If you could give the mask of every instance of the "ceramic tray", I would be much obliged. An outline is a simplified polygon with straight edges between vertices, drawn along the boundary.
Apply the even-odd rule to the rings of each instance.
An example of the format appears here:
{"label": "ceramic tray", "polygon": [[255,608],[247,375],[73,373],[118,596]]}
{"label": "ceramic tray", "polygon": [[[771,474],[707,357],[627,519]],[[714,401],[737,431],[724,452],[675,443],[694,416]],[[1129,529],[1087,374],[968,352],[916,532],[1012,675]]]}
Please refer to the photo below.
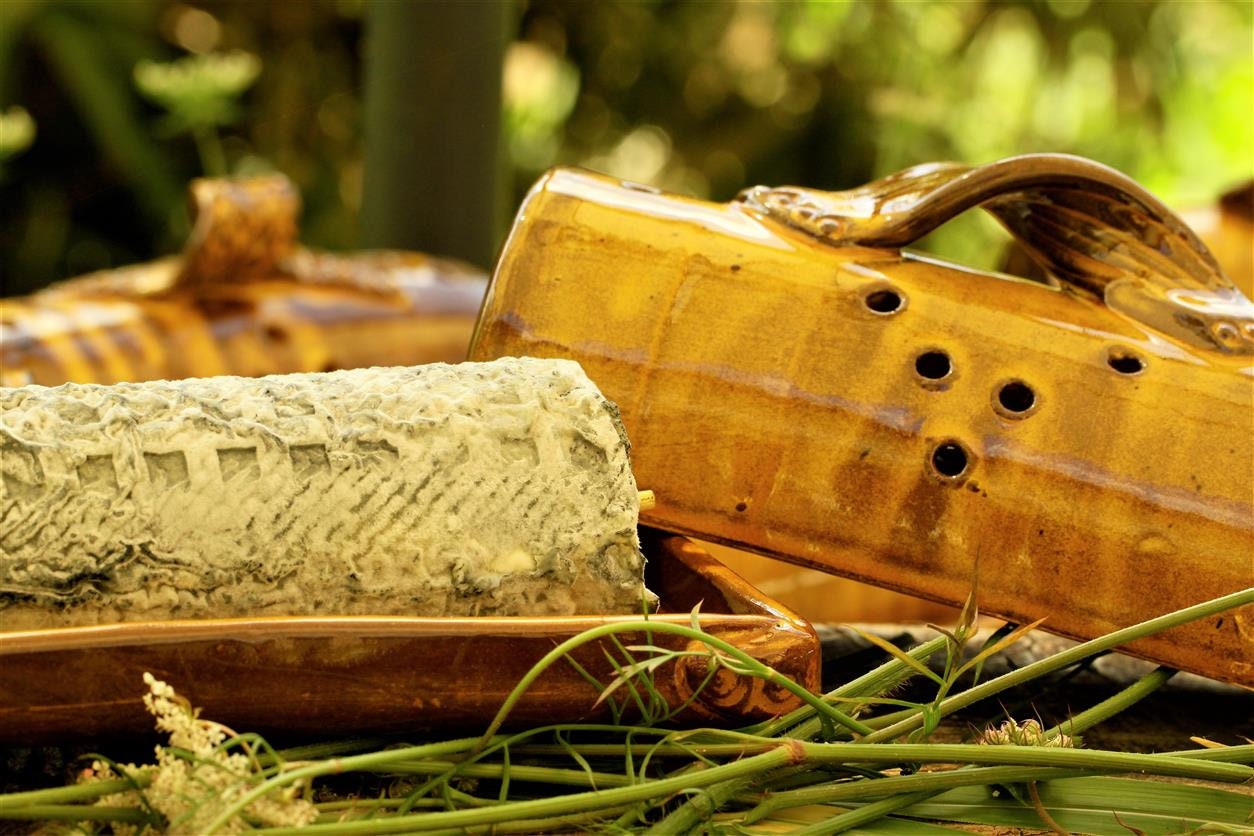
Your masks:
{"label": "ceramic tray", "polygon": [[[152,723],[141,703],[145,670],[170,683],[209,717],[235,729],[282,736],[384,733],[474,733],[484,728],[523,673],[559,642],[595,625],[631,617],[576,616],[543,618],[286,617],[154,622],[18,632],[0,635],[0,743],[38,743],[152,730]],[[812,690],[818,687],[820,653],[813,627],[758,592],[686,538],[644,532],[650,586],[662,600],[657,620],[688,625],[691,609],[700,602],[702,629],[733,643]],[[682,715],[688,722],[739,724],[796,708],[796,699],[785,690],[721,671]],[[539,679],[512,713],[512,725],[608,718],[606,707],[593,708],[598,691],[569,664],[557,664]],[[683,703],[707,675],[702,660],[689,658],[658,671],[659,688],[674,706]],[[590,672],[606,683],[612,670],[599,646],[585,646],[574,657]],[[653,643],[682,648],[685,639],[653,634]],[[625,635],[622,644],[640,643],[642,636]]]}

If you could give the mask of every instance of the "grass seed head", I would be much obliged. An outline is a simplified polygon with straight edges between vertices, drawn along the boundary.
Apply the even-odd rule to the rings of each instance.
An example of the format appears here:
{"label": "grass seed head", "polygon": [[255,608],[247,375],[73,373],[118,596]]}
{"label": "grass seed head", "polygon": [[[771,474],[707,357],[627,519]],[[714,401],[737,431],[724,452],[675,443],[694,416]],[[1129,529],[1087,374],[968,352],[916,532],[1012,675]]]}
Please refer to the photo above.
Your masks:
{"label": "grass seed head", "polygon": [[1012,719],[1003,722],[999,726],[987,728],[981,735],[978,742],[987,745],[1008,745],[1075,748],[1075,742],[1071,736],[1064,734],[1050,736],[1034,718],[1020,723]]}

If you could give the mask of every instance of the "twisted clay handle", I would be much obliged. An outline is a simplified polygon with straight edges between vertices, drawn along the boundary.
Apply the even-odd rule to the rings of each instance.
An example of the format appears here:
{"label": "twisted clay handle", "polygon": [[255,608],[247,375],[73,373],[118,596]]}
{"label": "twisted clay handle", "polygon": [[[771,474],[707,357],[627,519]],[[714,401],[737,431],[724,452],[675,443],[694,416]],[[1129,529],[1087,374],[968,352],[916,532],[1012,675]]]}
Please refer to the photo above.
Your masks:
{"label": "twisted clay handle", "polygon": [[1015,157],[974,168],[953,162],[919,165],[849,191],[823,192],[797,188],[754,187],[737,198],[751,210],[829,244],[898,247],[913,242],[969,208],[980,206],[995,216],[1047,273],[1065,286],[1091,292],[1111,308],[1192,346],[1227,355],[1254,355],[1254,307],[1223,273],[1210,252],[1184,222],[1134,181],[1105,165],[1070,155],[1038,154]]}
{"label": "twisted clay handle", "polygon": [[189,291],[194,297],[214,296],[214,288],[280,277],[305,283],[348,287],[361,292],[389,295],[396,292],[397,273],[418,268],[434,269],[453,274],[468,272],[456,264],[436,262],[422,254],[385,251],[359,253],[346,257],[309,250],[299,244],[297,223],[301,202],[297,187],[282,173],[245,178],[202,178],[191,181],[189,196],[193,227],[182,252],[181,265],[173,284],[179,291]]}
{"label": "twisted clay handle", "polygon": [[196,179],[189,189],[193,228],[184,249],[182,264],[176,284],[202,287],[249,280],[281,272],[281,264],[297,248],[297,218],[301,200],[295,186],[284,175],[277,174],[245,179]]}

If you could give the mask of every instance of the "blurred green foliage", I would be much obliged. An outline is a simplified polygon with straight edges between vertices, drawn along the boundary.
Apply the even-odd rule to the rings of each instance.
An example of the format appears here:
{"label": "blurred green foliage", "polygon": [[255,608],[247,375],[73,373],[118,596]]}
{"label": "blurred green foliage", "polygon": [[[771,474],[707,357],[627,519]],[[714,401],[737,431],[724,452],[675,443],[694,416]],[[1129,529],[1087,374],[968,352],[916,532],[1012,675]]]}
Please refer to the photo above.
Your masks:
{"label": "blurred green foliage", "polygon": [[[29,114],[22,107],[14,106],[0,113],[0,163],[21,153],[34,141],[35,133],[35,125]],[[1,176],[4,169],[0,169]]]}
{"label": "blurred green foliage", "polygon": [[134,68],[135,87],[146,97],[168,111],[160,125],[165,135],[190,134],[197,143],[203,171],[208,176],[228,176],[230,172],[217,132],[218,128],[237,122],[242,114],[235,100],[254,83],[260,71],[260,61],[250,53],[236,51],[231,53],[194,54],[171,62],[142,61]]}
{"label": "blurred green foliage", "polygon": [[[1254,5],[1247,0],[924,2],[909,0],[710,2],[531,0],[504,65],[504,117],[512,188],[516,197],[550,164],[578,164],[695,195],[726,199],[754,182],[844,188],[925,160],[954,159],[975,163],[1031,151],[1064,151],[1093,157],[1131,174],[1176,207],[1210,202],[1225,187],[1254,175]],[[181,188],[205,166],[192,124],[206,123],[204,107],[190,117],[164,100],[166,115],[132,83],[142,62],[241,50],[260,57],[260,75],[242,98],[243,118],[233,122],[229,106],[208,115],[221,144],[221,167],[236,173],[278,168],[296,179],[305,197],[304,238],[312,244],[353,247],[361,198],[362,22],[365,0],[251,3],[234,0],[137,0],[118,4],[79,0],[5,0],[0,3],[0,110],[22,106],[38,126],[33,145],[7,160],[0,201],[0,276],[9,295],[61,277],[175,250],[186,230]],[[927,247],[978,267],[997,264],[1000,237],[992,223],[973,213],[934,233]],[[173,117],[183,133],[161,131]]]}

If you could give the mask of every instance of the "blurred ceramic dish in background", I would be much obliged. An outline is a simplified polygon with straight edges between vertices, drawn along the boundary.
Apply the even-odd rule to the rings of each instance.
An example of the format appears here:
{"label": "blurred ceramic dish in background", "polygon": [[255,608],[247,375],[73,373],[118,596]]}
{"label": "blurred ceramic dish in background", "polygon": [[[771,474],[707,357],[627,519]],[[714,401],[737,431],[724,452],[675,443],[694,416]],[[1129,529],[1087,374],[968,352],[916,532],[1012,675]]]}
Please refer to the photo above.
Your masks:
{"label": "blurred ceramic dish in background", "polygon": [[195,224],[182,255],[64,281],[26,297],[0,300],[0,381],[3,385],[130,382],[230,374],[246,376],[463,360],[487,278],[470,265],[413,252],[381,251],[335,254],[308,249],[297,243],[298,196],[292,183],[279,174],[245,180],[196,180],[189,188]]}

